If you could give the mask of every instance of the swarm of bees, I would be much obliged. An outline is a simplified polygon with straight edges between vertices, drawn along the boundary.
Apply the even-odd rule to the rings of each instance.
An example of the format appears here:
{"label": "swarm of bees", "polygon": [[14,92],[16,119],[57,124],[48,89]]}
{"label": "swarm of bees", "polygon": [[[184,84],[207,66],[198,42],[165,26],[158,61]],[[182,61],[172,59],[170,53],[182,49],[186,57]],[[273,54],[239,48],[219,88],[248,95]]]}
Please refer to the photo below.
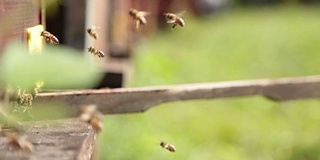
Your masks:
{"label": "swarm of bees", "polygon": [[173,145],[163,141],[160,143],[160,146],[170,151],[171,152],[176,152],[176,149]]}
{"label": "swarm of bees", "polygon": [[83,106],[81,107],[82,111],[82,114],[80,116],[80,120],[88,123],[98,132],[100,132],[102,130],[103,126],[103,114],[97,110],[97,106],[95,105],[86,105],[88,106]]}
{"label": "swarm of bees", "polygon": [[[54,36],[54,35],[47,31],[43,31],[42,30],[41,35],[45,40],[46,41],[51,44],[59,44],[59,42],[58,38]],[[90,46],[88,49],[88,52],[91,53],[96,56],[100,58],[105,57],[105,54],[101,51],[94,48],[95,47]],[[90,36],[91,37],[95,39],[98,39],[97,27],[93,26],[95,27],[88,28],[87,31],[87,32]]]}
{"label": "swarm of bees", "polygon": [[[129,11],[129,15],[132,17],[135,22],[135,25],[136,29],[139,29],[140,25],[144,25],[147,24],[147,21],[145,17],[146,16],[150,13],[149,12],[136,10],[131,8]],[[169,23],[173,24],[172,29],[174,29],[176,25],[183,27],[185,26],[185,22],[184,21],[181,17],[185,12],[186,11],[181,11],[183,12],[173,13],[164,13],[164,15],[167,21],[167,23]]]}
{"label": "swarm of bees", "polygon": [[[97,110],[97,105],[89,105],[81,107],[82,112],[80,116],[80,120],[85,122],[91,125],[93,129],[99,132],[103,129],[103,114]],[[12,144],[18,146],[22,149],[27,151],[32,152],[33,148],[32,142],[28,141],[26,136],[19,136],[15,133],[8,133],[7,136]],[[131,16],[135,23],[135,28],[138,29],[143,25],[147,25],[147,20],[145,17],[151,13],[144,11],[140,11],[136,9],[131,8],[129,11],[129,15]],[[174,29],[177,25],[183,27],[185,26],[185,23],[181,16],[185,13],[184,11],[177,13],[164,13],[165,18],[167,23],[172,24],[172,29]],[[51,44],[59,44],[59,40],[54,35],[47,31],[42,31],[41,35],[45,40]],[[105,54],[101,51],[92,46],[88,47],[88,52],[100,58],[105,57]],[[96,40],[99,38],[96,26],[89,28],[86,31],[90,36]],[[160,146],[166,149],[171,152],[176,152],[176,148],[171,144],[163,141],[160,142]],[[0,133],[1,131],[1,125],[0,127]]]}
{"label": "swarm of bees", "polygon": [[[88,48],[88,52],[96,56],[97,57],[101,58],[105,57],[105,56],[104,52],[101,51],[92,46],[91,46]],[[87,29],[87,32],[90,36],[91,37],[97,40],[98,38],[97,27],[93,26],[93,27]]]}
{"label": "swarm of bees", "polygon": [[42,37],[48,42],[55,45],[55,44],[59,44],[59,42],[58,38],[54,36],[54,35],[47,31],[42,31],[41,34]]}

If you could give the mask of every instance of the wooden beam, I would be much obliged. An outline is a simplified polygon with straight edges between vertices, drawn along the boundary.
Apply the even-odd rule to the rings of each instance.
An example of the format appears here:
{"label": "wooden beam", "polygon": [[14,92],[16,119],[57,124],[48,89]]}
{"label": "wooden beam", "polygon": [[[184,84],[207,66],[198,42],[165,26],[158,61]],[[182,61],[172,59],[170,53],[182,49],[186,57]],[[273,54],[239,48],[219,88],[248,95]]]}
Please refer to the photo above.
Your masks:
{"label": "wooden beam", "polygon": [[24,122],[23,125],[29,140],[34,146],[33,152],[29,153],[21,150],[10,142],[8,138],[4,136],[0,136],[0,151],[1,159],[12,160],[23,159],[27,160],[32,159],[46,159],[83,160],[90,160],[93,152],[96,138],[96,132],[86,123],[82,122],[77,119],[68,119],[66,120],[45,121],[33,122]]}
{"label": "wooden beam", "polygon": [[282,101],[320,97],[320,76],[310,76],[308,77],[270,79],[248,80],[208,83],[194,84],[189,84],[169,86],[135,88],[108,89],[90,90],[66,91],[62,92],[40,93],[34,102],[35,104],[51,102],[57,102],[66,104],[73,112],[73,116],[78,116],[80,112],[80,106],[88,104],[96,104],[101,112],[110,114],[142,112],[156,105],[167,102],[188,100],[203,99],[209,99],[235,97],[244,96],[261,95],[276,101]]}

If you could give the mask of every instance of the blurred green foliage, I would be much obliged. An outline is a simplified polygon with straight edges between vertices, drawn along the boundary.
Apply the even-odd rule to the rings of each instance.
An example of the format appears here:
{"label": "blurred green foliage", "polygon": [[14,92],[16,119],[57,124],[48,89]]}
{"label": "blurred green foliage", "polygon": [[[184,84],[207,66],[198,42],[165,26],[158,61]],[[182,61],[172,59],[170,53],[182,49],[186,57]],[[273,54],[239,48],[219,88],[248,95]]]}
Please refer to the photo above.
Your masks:
{"label": "blurred green foliage", "polygon": [[[100,138],[102,159],[114,160],[123,159],[162,159],[205,160],[209,159],[226,160],[269,160],[273,159],[286,160],[320,159],[320,104],[318,99],[276,103],[259,96],[235,98],[170,103],[161,105],[142,114],[120,115],[110,115],[106,117],[104,130]],[[320,20],[320,8],[300,6],[283,7],[237,9],[227,12],[217,14],[211,17],[199,18],[185,15],[186,26],[182,28],[169,29],[144,39],[135,52],[135,74],[129,86],[144,86],[233,80],[300,76],[320,74],[320,44]],[[160,147],[160,141],[167,141],[176,146],[178,152],[172,153]]]}
{"label": "blurred green foliage", "polygon": [[5,51],[0,70],[2,74],[3,81],[10,86],[14,87],[18,86],[27,89],[33,89],[36,82],[40,80],[44,81],[43,89],[59,89],[82,88],[89,88],[93,87],[100,77],[97,67],[93,65],[90,61],[83,56],[83,54],[71,49],[59,46],[55,46],[53,47],[48,45],[42,54],[29,54],[27,48],[21,44],[17,43],[11,43]]}
{"label": "blurred green foliage", "polygon": [[[28,50],[25,45],[17,42],[14,42],[6,46],[6,48],[0,63],[0,87],[1,91],[9,90],[12,98],[18,94],[18,89],[25,90],[25,95],[30,97],[30,104],[32,104],[33,99],[30,94],[34,90],[36,82],[43,81],[44,85],[41,89],[44,91],[55,89],[70,89],[74,88],[78,89],[91,88],[99,81],[100,75],[98,68],[80,52],[64,47],[47,45],[41,54],[29,54]],[[48,120],[68,117],[69,112],[66,107],[60,104],[44,104],[37,106],[32,106],[33,108],[28,110],[28,113],[14,112],[16,113],[11,114],[10,110],[12,110],[14,105],[16,107],[18,102],[14,102],[13,107],[6,106],[6,112],[14,118],[21,120]]]}

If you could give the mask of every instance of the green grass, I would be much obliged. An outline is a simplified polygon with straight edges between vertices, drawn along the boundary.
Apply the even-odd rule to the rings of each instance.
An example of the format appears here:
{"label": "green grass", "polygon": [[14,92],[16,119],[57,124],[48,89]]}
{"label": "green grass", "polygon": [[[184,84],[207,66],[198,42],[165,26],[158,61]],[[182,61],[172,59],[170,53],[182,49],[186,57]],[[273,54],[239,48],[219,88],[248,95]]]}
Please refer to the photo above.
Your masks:
{"label": "green grass", "polygon": [[[105,128],[100,138],[101,152],[102,159],[114,160],[123,159],[137,159],[141,160],[154,159],[181,159],[195,160],[199,159],[236,160],[269,160],[273,159],[286,160],[320,159],[320,104],[318,99],[279,103],[273,102],[259,96],[232,98],[169,103],[160,105],[142,114],[112,115],[107,116],[105,122]],[[222,81],[232,80],[299,76],[320,74],[320,31],[320,7],[313,7],[292,6],[284,7],[235,9],[231,11],[204,18],[193,17],[189,15],[185,15],[186,27],[163,31],[142,40],[139,46],[135,51],[135,73],[130,82],[130,86],[143,86]],[[170,142],[176,146],[177,152],[172,154],[162,148],[158,145],[162,140]]]}

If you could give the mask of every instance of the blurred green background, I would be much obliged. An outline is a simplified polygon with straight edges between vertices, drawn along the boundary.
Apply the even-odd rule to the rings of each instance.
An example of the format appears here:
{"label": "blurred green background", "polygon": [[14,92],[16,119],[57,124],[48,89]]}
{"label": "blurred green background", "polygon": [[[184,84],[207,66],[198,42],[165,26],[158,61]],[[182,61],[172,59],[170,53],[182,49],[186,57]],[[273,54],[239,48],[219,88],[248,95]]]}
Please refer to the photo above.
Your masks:
{"label": "blurred green background", "polygon": [[[154,159],[196,160],[200,159],[231,160],[269,160],[273,159],[284,160],[299,160],[320,159],[320,104],[318,99],[276,103],[259,96],[250,97],[169,103],[158,106],[142,114],[112,115],[107,115],[105,119],[105,127],[99,140],[101,159],[116,160],[123,159],[137,159],[141,160]],[[320,73],[320,31],[320,6],[302,6],[283,6],[261,7],[252,8],[248,7],[234,9],[205,17],[194,17],[189,14],[183,16],[187,25],[183,28],[177,27],[173,30],[162,31],[141,40],[134,55],[135,72],[129,83],[130,87],[189,83],[210,82],[219,81],[316,75]],[[177,153],[171,153],[159,146],[160,141],[166,141],[172,143],[177,149]]]}

